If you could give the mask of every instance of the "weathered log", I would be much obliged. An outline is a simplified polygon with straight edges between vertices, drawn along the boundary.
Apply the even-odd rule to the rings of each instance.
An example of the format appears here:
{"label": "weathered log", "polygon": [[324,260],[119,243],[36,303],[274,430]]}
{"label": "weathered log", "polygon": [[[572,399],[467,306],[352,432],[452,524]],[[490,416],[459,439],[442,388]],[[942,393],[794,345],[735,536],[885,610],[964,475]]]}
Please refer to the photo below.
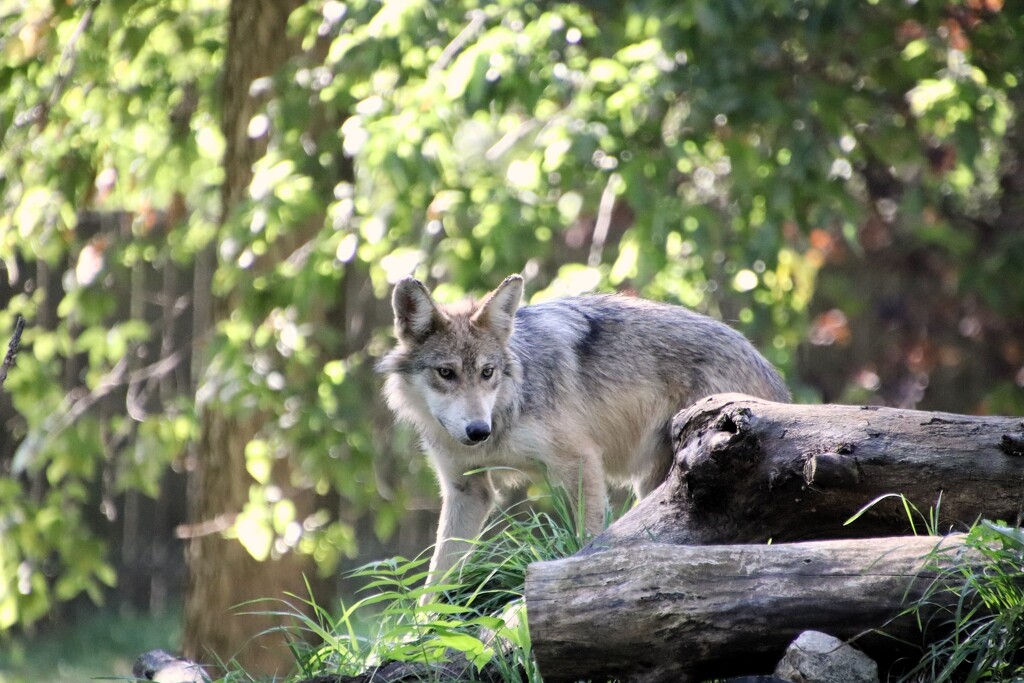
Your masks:
{"label": "weathered log", "polygon": [[[820,630],[846,640],[860,635],[855,645],[874,657],[891,656],[899,639],[918,640],[915,619],[900,613],[935,579],[937,563],[964,562],[960,537],[901,537],[894,538],[769,545],[687,546],[647,543],[601,550],[588,555],[530,565],[525,590],[532,640],[540,671],[546,681],[603,680],[614,678],[632,681],[697,681],[712,677],[770,672],[792,639],[806,629]],[[945,550],[928,557],[940,542]]]}
{"label": "weathered log", "polygon": [[735,394],[724,394],[707,398],[680,413],[672,424],[676,459],[665,483],[592,542],[592,550],[635,541],[687,544],[753,543],[891,535],[909,532],[910,525],[902,503],[893,500],[875,506],[850,526],[843,523],[874,498],[887,494],[902,494],[926,514],[933,505],[938,509],[941,530],[969,525],[982,516],[1016,523],[1024,505],[1024,423],[1020,418],[971,416],[863,406],[778,404]]}

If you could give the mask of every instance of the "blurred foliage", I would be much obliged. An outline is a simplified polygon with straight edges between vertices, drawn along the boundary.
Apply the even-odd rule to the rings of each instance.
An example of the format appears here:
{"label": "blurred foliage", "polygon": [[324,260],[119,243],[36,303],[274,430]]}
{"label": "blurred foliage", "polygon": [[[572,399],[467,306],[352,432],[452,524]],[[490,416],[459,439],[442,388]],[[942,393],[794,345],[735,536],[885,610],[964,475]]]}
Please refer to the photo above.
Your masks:
{"label": "blurred foliage", "polygon": [[[8,281],[0,329],[10,329],[15,313],[27,316],[26,349],[6,385],[16,414],[5,427],[18,452],[0,464],[0,628],[32,621],[82,590],[97,598],[115,578],[104,551],[102,523],[89,522],[98,501],[127,486],[155,495],[158,473],[181,457],[197,432],[197,407],[270,416],[246,450],[252,493],[232,533],[258,558],[295,550],[312,553],[327,572],[355,548],[353,520],[372,511],[377,535],[389,536],[430,479],[408,432],[392,433],[369,368],[388,343],[388,286],[412,271],[449,300],[496,285],[509,272],[523,272],[533,299],[594,289],[626,291],[685,304],[730,321],[753,338],[786,373],[797,397],[814,400],[827,390],[795,373],[803,343],[844,350],[856,319],[874,314],[865,292],[873,264],[898,253],[895,270],[920,257],[933,265],[947,297],[971,303],[998,356],[989,406],[1020,411],[1024,348],[1010,344],[1024,317],[1024,288],[1015,286],[1024,257],[1019,188],[1010,182],[1024,157],[1020,117],[1024,63],[1022,9],[994,0],[901,3],[789,2],[545,2],[313,1],[292,14],[289,27],[304,52],[273,77],[250,85],[267,102],[246,133],[266,143],[244,203],[221,223],[218,190],[224,144],[218,125],[226,16],[225,1],[17,2],[0,0],[0,255]],[[98,401],[163,359],[137,353],[166,332],[121,299],[139,273],[173,263],[187,267],[208,244],[218,253],[211,292],[238,304],[210,337],[197,340],[206,357],[193,395],[181,390],[141,417]],[[868,366],[839,374],[827,397],[879,401]],[[343,502],[300,520],[287,493],[300,487]],[[116,229],[85,233],[84,212],[117,213]],[[274,462],[293,453],[295,480],[276,481]],[[196,305],[212,293],[193,291]]]}
{"label": "blurred foliage", "polygon": [[[141,421],[126,415],[123,401],[118,411],[107,410],[105,400],[142,381],[134,375],[155,369],[139,353],[144,341],[162,336],[134,310],[126,312],[129,281],[143,268],[158,268],[168,261],[187,261],[215,231],[222,142],[217,124],[216,82],[224,48],[223,3],[180,2],[0,2],[0,92],[0,254],[6,282],[0,329],[11,329],[17,313],[29,320],[17,365],[4,386],[13,404],[14,416],[6,422],[0,502],[0,630],[41,618],[56,600],[68,600],[84,592],[98,602],[116,581],[101,528],[90,521],[99,505],[109,519],[113,514],[109,501],[127,486],[156,496],[160,474],[197,432],[190,401],[169,400],[164,410]],[[85,212],[118,212],[117,231],[85,234],[79,228]]]}

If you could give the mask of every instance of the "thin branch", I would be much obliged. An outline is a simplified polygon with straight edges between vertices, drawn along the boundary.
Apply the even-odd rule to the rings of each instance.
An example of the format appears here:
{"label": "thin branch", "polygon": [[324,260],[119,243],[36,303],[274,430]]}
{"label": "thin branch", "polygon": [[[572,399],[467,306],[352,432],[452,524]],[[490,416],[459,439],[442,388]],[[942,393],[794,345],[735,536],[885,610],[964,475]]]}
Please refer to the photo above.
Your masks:
{"label": "thin branch", "polygon": [[486,161],[496,161],[513,147],[514,144],[534,130],[540,123],[535,119],[528,119],[515,128],[509,131],[490,148],[489,148],[485,154]]}
{"label": "thin branch", "polygon": [[21,338],[25,323],[24,319],[21,315],[17,315],[16,319],[14,332],[8,347],[8,350],[0,368],[0,386],[2,386],[6,379],[10,368],[14,366],[19,348]]}
{"label": "thin branch", "polygon": [[160,378],[171,372],[185,357],[179,351],[134,372],[129,372],[127,359],[123,358],[101,377],[96,387],[92,390],[76,389],[68,393],[61,408],[46,419],[41,429],[30,433],[15,452],[11,469],[16,473],[26,470],[36,455],[48,448],[56,437],[71,426],[99,401],[118,388],[151,378]]}
{"label": "thin branch", "polygon": [[149,414],[143,406],[146,400],[144,396],[148,397],[153,380],[162,381],[183,359],[181,351],[176,351],[160,359],[161,360],[130,374],[126,399],[126,410],[129,416],[137,422],[141,422],[148,418]]}
{"label": "thin branch", "polygon": [[238,516],[238,513],[224,513],[211,520],[190,524],[182,524],[177,526],[174,531],[175,537],[179,539],[189,539],[223,533],[233,526]]}
{"label": "thin branch", "polygon": [[58,78],[50,97],[48,108],[52,108],[60,98],[75,69],[78,54],[76,49],[78,40],[88,29],[92,22],[95,9],[100,4],[100,0],[93,0],[89,5],[68,41],[63,50],[58,68]]}
{"label": "thin branch", "polygon": [[600,199],[598,212],[593,233],[591,247],[588,260],[588,266],[595,267],[600,264],[604,245],[606,241],[610,226],[615,203],[615,199],[620,180],[620,176],[616,173],[611,173]]}
{"label": "thin branch", "polygon": [[473,39],[483,26],[486,20],[486,13],[480,9],[468,12],[469,22],[460,32],[445,48],[435,63],[430,67],[430,71],[439,71],[445,69],[462,49]]}

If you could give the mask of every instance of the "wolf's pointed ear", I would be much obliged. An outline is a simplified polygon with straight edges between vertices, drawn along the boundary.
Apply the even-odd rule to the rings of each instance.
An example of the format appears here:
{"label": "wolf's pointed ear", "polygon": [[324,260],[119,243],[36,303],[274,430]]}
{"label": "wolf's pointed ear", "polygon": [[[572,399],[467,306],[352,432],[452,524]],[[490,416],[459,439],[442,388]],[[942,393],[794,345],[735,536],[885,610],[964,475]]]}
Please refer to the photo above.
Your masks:
{"label": "wolf's pointed ear", "polygon": [[422,340],[447,320],[443,313],[438,309],[426,287],[420,281],[408,276],[398,282],[393,290],[392,303],[395,319],[395,332],[398,339],[404,342],[414,342]]}
{"label": "wolf's pointed ear", "polygon": [[506,340],[511,335],[515,313],[521,301],[523,290],[523,280],[520,275],[515,274],[508,277],[490,294],[486,298],[471,319],[474,324],[480,327],[486,327],[501,339]]}

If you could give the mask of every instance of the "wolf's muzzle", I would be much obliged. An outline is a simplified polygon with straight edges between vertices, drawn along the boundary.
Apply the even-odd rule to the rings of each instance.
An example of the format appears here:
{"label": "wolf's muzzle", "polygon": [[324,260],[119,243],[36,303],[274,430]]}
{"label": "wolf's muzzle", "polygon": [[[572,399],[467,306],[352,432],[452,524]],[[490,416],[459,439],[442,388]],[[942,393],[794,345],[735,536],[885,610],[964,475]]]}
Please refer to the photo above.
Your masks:
{"label": "wolf's muzzle", "polygon": [[489,424],[481,420],[474,420],[467,425],[465,429],[468,439],[473,443],[479,443],[484,441],[491,435],[491,428]]}

